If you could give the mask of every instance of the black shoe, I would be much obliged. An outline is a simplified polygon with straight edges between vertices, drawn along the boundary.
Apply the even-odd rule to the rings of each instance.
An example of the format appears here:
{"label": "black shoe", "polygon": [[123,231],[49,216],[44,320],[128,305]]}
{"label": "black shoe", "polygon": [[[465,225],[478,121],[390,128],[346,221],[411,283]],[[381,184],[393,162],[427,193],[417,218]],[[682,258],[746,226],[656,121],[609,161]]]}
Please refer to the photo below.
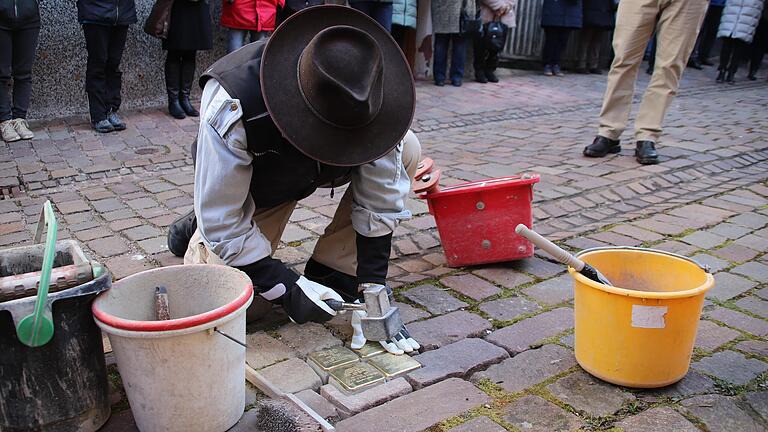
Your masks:
{"label": "black shoe", "polygon": [[702,70],[703,68],[701,63],[696,59],[690,59],[687,64],[687,66],[693,68],[693,69]]}
{"label": "black shoe", "polygon": [[619,153],[621,149],[619,140],[612,140],[599,135],[594,138],[593,143],[584,148],[583,154],[588,157],[603,157],[610,153],[612,154]]}
{"label": "black shoe", "polygon": [[358,293],[358,285],[356,276],[349,275],[333,269],[322,264],[310,258],[305,265],[304,276],[308,279],[333,289],[342,296],[345,301],[352,302],[362,298],[362,293]]}
{"label": "black shoe", "polygon": [[726,73],[725,82],[732,85],[735,84],[735,80],[734,77],[735,73],[730,71]]}
{"label": "black shoe", "polygon": [[602,71],[598,68],[591,68],[590,70],[589,68],[589,73],[592,74],[598,75],[602,75]]}
{"label": "black shoe", "polygon": [[184,61],[181,66],[181,85],[179,95],[180,106],[186,115],[192,117],[198,117],[199,113],[190,102],[190,91],[194,81],[195,63],[194,61]]}
{"label": "black shoe", "polygon": [[750,71],[747,76],[748,80],[753,81],[757,80],[756,73],[758,71]]}
{"label": "black shoe", "polygon": [[456,87],[460,87],[462,86],[462,82],[461,78],[452,78],[451,80],[451,84]]}
{"label": "black shoe", "polygon": [[589,72],[589,70],[585,67],[580,67],[575,69],[575,73],[580,74],[588,74]]}
{"label": "black shoe", "polygon": [[488,83],[488,79],[487,79],[485,74],[484,71],[480,70],[476,70],[475,75],[475,81],[482,84]]}
{"label": "black shoe", "polygon": [[707,59],[700,59],[700,64],[706,66],[714,66],[714,63],[710,61]]}
{"label": "black shoe", "polygon": [[112,111],[110,111],[107,116],[107,119],[109,122],[113,127],[115,131],[121,131],[126,129],[126,125],[117,114],[116,112]]}
{"label": "black shoe", "polygon": [[187,250],[191,238],[197,228],[196,217],[192,209],[188,213],[176,219],[169,228],[167,240],[169,250],[177,257],[183,257]]}
{"label": "black shoe", "polygon": [[723,83],[725,78],[725,71],[723,70],[719,70],[716,78],[716,82],[719,83]]}
{"label": "black shoe", "polygon": [[172,92],[169,89],[168,94],[168,111],[171,116],[177,119],[183,119],[187,117],[179,101],[178,92]]}
{"label": "black shoe", "polygon": [[636,147],[635,154],[637,161],[641,164],[645,165],[658,164],[658,154],[655,148],[655,144],[653,141],[645,140],[641,140],[636,143]]}
{"label": "black shoe", "polygon": [[184,119],[186,115],[179,102],[181,81],[181,65],[176,62],[166,62],[165,69],[165,77],[168,100],[168,111],[171,116],[177,119]]}
{"label": "black shoe", "polygon": [[444,81],[435,81],[435,85],[441,87],[443,87],[445,85]]}
{"label": "black shoe", "polygon": [[115,131],[115,129],[113,125],[106,119],[100,121],[92,123],[93,129],[98,132],[101,133],[109,133]]}
{"label": "black shoe", "polygon": [[495,75],[495,71],[491,70],[487,70],[485,73],[486,78],[488,82],[493,83],[497,83],[499,82],[499,78]]}

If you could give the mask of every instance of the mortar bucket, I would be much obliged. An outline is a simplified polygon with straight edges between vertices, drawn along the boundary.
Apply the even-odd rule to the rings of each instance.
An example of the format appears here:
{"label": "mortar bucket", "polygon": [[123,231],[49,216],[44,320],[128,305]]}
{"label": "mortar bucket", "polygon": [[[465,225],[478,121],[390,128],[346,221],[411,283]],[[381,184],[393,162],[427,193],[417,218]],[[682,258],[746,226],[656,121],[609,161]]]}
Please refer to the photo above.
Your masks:
{"label": "mortar bucket", "polygon": [[[253,297],[252,283],[245,273],[230,267],[215,265],[182,265],[155,269],[135,274],[115,283],[112,289],[94,300],[93,311],[97,324],[109,337],[137,427],[143,432],[166,431],[222,432],[233,426],[243,414],[245,403],[245,348],[224,336],[240,341],[245,341],[245,311]],[[167,288],[171,320],[156,321],[155,289],[160,286]]]}
{"label": "mortar bucket", "polygon": [[688,258],[658,250],[622,247],[618,248],[597,248],[583,251],[576,256],[601,271],[615,286],[611,287],[591,280],[569,268],[569,272],[575,281],[575,356],[582,368],[598,378],[617,385],[640,388],[654,388],[669,385],[683,378],[688,371],[705,294],[714,286],[714,279],[708,270]]}

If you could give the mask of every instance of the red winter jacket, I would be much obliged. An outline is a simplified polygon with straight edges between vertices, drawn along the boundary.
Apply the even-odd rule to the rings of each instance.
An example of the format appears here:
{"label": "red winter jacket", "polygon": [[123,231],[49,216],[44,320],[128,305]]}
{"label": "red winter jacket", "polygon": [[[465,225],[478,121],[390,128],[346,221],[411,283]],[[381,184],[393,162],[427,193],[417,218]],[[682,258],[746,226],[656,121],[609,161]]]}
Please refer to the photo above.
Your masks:
{"label": "red winter jacket", "polygon": [[275,29],[277,8],[278,6],[283,7],[286,0],[233,0],[230,4],[230,0],[223,0],[223,4],[221,18],[221,25],[225,27],[239,29],[257,31],[271,31]]}

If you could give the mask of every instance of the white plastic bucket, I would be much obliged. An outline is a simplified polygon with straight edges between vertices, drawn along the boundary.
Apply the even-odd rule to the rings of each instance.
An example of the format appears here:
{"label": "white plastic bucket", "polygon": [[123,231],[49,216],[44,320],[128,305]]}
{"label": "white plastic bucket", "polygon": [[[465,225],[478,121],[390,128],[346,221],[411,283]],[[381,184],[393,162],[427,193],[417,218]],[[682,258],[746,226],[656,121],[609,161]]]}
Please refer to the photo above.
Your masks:
{"label": "white plastic bucket", "polygon": [[[93,311],[96,322],[109,337],[136,424],[142,432],[222,432],[234,425],[243,414],[245,403],[245,348],[217,333],[215,329],[240,341],[245,341],[245,310],[254,298],[251,280],[242,272],[230,267],[215,265],[184,265],[160,268],[138,273],[116,283],[93,302]],[[167,288],[171,320],[155,321],[155,289],[158,285]]]}

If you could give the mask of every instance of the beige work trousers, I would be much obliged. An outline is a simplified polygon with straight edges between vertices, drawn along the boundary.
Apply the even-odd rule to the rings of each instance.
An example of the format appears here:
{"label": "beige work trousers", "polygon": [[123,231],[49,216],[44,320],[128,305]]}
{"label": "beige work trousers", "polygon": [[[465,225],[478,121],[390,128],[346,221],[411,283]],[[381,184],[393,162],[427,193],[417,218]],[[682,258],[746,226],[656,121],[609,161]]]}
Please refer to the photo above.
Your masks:
{"label": "beige work trousers", "polygon": [[[352,225],[351,215],[352,207],[352,188],[348,187],[339,204],[332,220],[316,243],[312,257],[315,261],[341,272],[351,275],[356,275],[357,264],[356,245],[356,235]],[[253,217],[254,222],[265,237],[271,242],[272,252],[276,251],[281,237],[297,202],[291,201],[272,208],[262,209],[257,209]],[[221,259],[203,243],[198,229],[191,239],[184,258],[184,264],[225,264]],[[415,134],[409,131],[403,142],[402,159],[409,176],[412,180],[422,153],[420,144]]]}
{"label": "beige work trousers", "polygon": [[599,135],[617,141],[626,127],[631,107],[635,84],[645,49],[656,27],[656,54],[654,71],[639,108],[635,122],[635,140],[648,140],[657,142],[660,136],[663,118],[677,91],[680,79],[694,45],[708,6],[709,0],[621,0],[619,4],[613,41],[613,47],[615,55],[608,77],[600,118]]}

